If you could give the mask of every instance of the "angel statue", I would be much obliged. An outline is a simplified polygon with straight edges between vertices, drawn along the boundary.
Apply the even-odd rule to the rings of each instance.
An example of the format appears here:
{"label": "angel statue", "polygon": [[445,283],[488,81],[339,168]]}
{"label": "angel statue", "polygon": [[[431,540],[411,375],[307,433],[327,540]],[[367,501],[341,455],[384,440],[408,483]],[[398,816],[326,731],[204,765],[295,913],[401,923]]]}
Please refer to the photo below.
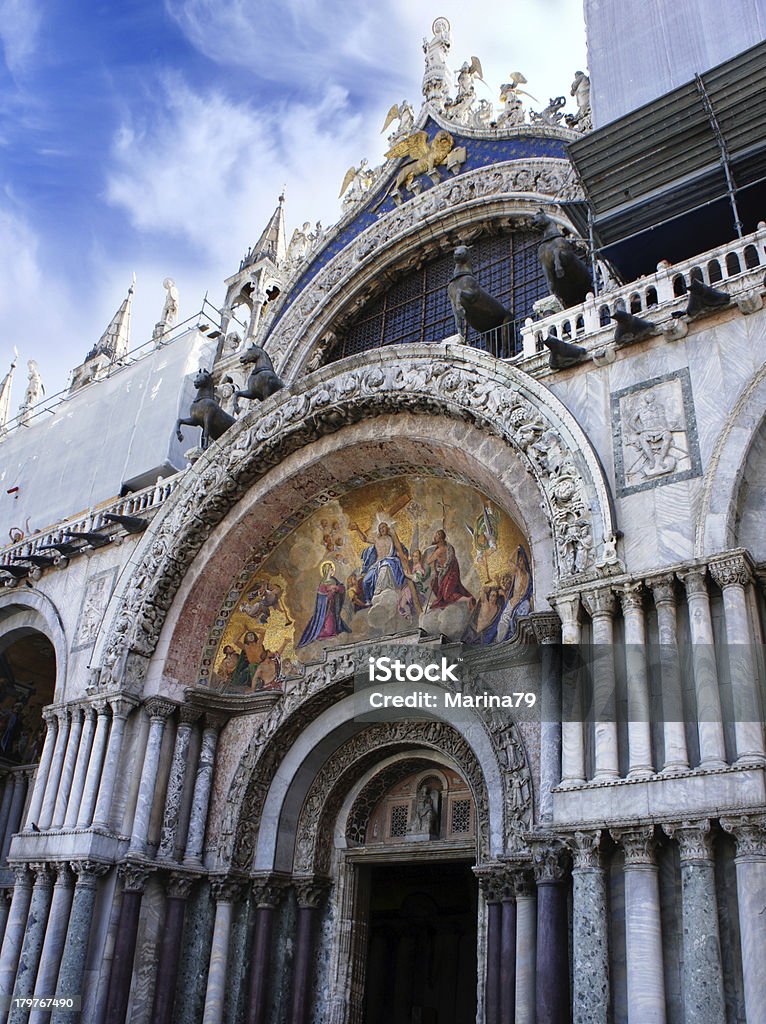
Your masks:
{"label": "angel statue", "polygon": [[381,134],[386,131],[393,121],[398,120],[399,124],[393,132],[388,138],[389,145],[392,145],[402,137],[410,132],[413,127],[415,118],[414,111],[412,107],[407,100],[403,100],[400,104],[393,104],[388,112]]}
{"label": "angel statue", "polygon": [[37,362],[31,358],[27,363],[28,369],[28,382],[23,402],[20,406],[18,420],[20,424],[26,424],[31,416],[33,407],[38,403],[45,394],[45,390],[41,380]]}
{"label": "angel statue", "polygon": [[375,178],[375,172],[368,167],[368,158],[363,158],[358,168],[353,166],[348,169],[344,178],[338,197],[343,197],[343,206],[346,207],[358,201],[370,188]]}
{"label": "angel statue", "polygon": [[440,107],[447,99],[452,87],[452,73],[447,64],[447,60],[452,41],[450,22],[445,17],[437,17],[433,23],[432,28],[433,36],[431,40],[423,38],[423,51],[425,55],[425,69],[422,87],[422,91],[426,100]]}
{"label": "angel statue", "polygon": [[433,174],[437,167],[445,163],[449,154],[454,146],[454,137],[444,129],[438,131],[430,142],[424,129],[414,132],[391,148],[386,154],[387,159],[409,158],[398,173],[392,193],[399,193],[402,187],[411,189],[414,179],[423,174]]}
{"label": "angel statue", "polygon": [[577,70],[569,93],[576,101],[578,109],[577,114],[567,116],[567,124],[571,127],[575,127],[581,131],[589,131],[592,127],[592,120],[590,98],[590,79],[583,71]]}
{"label": "angel statue", "polygon": [[525,119],[524,110],[520,96],[524,95],[538,102],[532,95],[518,87],[522,84],[527,84],[527,78],[520,72],[510,72],[510,82],[501,85],[500,100],[504,107],[498,118],[498,126],[513,126],[523,124]]}
{"label": "angel statue", "polygon": [[474,78],[484,81],[482,68],[478,57],[472,55],[470,63],[464,62],[457,75],[458,87],[455,99],[445,101],[445,114],[452,119],[465,123],[469,123],[472,109],[476,99],[476,93],[474,85]]}

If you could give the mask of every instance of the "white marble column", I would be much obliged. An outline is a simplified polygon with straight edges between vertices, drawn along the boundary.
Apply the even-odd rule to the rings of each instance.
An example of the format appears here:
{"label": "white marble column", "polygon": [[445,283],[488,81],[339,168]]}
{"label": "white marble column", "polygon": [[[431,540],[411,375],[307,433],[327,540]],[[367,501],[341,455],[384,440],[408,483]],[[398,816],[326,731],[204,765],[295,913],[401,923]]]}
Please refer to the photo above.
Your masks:
{"label": "white marble column", "polygon": [[[66,936],[74,888],[74,879],[68,864],[59,862],[55,867],[57,877],[53,889],[53,893],[34,991],[35,996],[41,998],[54,993]],[[30,1013],[29,1024],[47,1024],[50,1017],[50,1011],[34,1010]]]}
{"label": "white marble column", "polygon": [[56,799],[51,827],[55,829],[61,828],[64,822],[78,753],[83,723],[82,709],[78,706],[70,708],[70,717],[71,725]]}
{"label": "white marble column", "polygon": [[535,1024],[536,1018],[535,993],[537,936],[536,931],[537,914],[536,905],[536,886],[530,873],[517,875],[516,882],[517,932],[516,953],[516,979],[515,1024]]}
{"label": "white marble column", "polygon": [[76,827],[84,790],[92,747],[96,718],[95,709],[90,705],[85,705],[82,709],[83,723],[73,778],[68,799],[64,822],[64,827],[68,829]]}
{"label": "white marble column", "polygon": [[632,582],[621,587],[618,592],[623,610],[628,710],[628,778],[639,778],[654,774],[651,737],[651,706],[647,659],[644,607],[644,588],[642,582]]}
{"label": "white marble column", "polygon": [[752,764],[763,765],[766,761],[762,717],[763,713],[758,693],[758,681],[753,649],[753,638],[745,589],[751,580],[750,568],[743,555],[737,554],[710,563],[709,572],[723,593],[728,662],[730,673],[735,725],[737,764]]}
{"label": "white marble column", "polygon": [[11,900],[13,892],[13,888],[0,888],[0,947],[4,937],[7,920],[9,915]]}
{"label": "white marble column", "polygon": [[662,771],[667,775],[687,771],[689,766],[681,685],[681,676],[678,646],[675,589],[676,582],[675,575],[671,573],[648,579],[647,583],[652,592],[657,613],[658,627],[660,672],[662,695],[662,711],[664,754]]}
{"label": "white marble column", "polygon": [[137,702],[132,698],[119,697],[110,699],[112,714],[112,722],[93,821],[93,826],[106,829],[110,824],[113,796],[119,768],[126,723],[128,718]]}
{"label": "white marble column", "polygon": [[662,825],[666,834],[678,842],[681,864],[682,927],[683,943],[683,999],[685,1024],[724,1024],[726,1013],[712,842],[709,820]]}
{"label": "white marble column", "polygon": [[562,753],[561,788],[580,785],[585,782],[585,761],[584,724],[581,686],[582,682],[581,673],[578,667],[581,663],[581,647],[580,598],[579,594],[556,597],[554,603],[562,623]]}
{"label": "white marble column", "polygon": [[704,566],[698,566],[678,573],[686,591],[690,634],[691,652],[696,700],[700,754],[700,768],[720,768],[726,766],[726,753],[713,630],[708,592],[705,578],[706,570]]}
{"label": "white marble column", "polygon": [[32,875],[26,865],[14,866],[15,884],[0,956],[0,1005],[7,1005],[12,993],[27,922],[32,893]]}
{"label": "white marble column", "polygon": [[150,721],[134,817],[128,856],[146,856],[148,832],[156,790],[157,774],[163,736],[166,722],[175,709],[176,703],[159,697],[153,697],[146,701],[145,709]]}
{"label": "white marble column", "polygon": [[211,887],[216,903],[216,910],[209,964],[206,993],[202,1024],[221,1024],[223,1017],[224,1003],[227,981],[228,953],[229,949],[234,902],[241,890],[242,882],[224,877],[212,880]]}
{"label": "white marble column", "polygon": [[[14,998],[28,998],[33,995],[51,902],[53,882],[53,873],[50,865],[46,863],[30,865],[35,874],[35,879],[27,919],[22,947],[20,954],[13,991]],[[12,1006],[8,1018],[8,1024],[26,1024],[29,1012],[26,1008]]]}
{"label": "white marble column", "polygon": [[40,760],[36,773],[34,786],[24,828],[28,831],[32,823],[37,825],[49,776],[50,767],[54,752],[58,727],[58,719],[53,709],[48,708],[43,711],[43,717],[47,726],[46,735]]}
{"label": "white marble column", "polygon": [[666,1013],[658,872],[654,855],[655,845],[652,826],[628,830],[612,830],[613,839],[622,845],[625,856],[624,874],[628,1024],[665,1024]]}
{"label": "white marble column", "polygon": [[3,779],[3,790],[2,803],[0,806],[0,848],[2,845],[2,840],[5,835],[9,819],[12,800],[14,779],[13,773],[6,770]]}
{"label": "white marble column", "polygon": [[532,620],[533,631],[540,650],[541,668],[541,687],[540,704],[541,724],[539,814],[541,823],[550,823],[553,818],[553,789],[561,782],[562,710],[560,641],[560,622],[556,614],[548,615],[535,615]]}
{"label": "white marble column", "polygon": [[759,1024],[766,1019],[766,971],[764,967],[764,952],[766,948],[766,818],[759,816],[741,816],[721,818],[721,824],[726,830],[733,834],[737,843],[736,864],[737,893],[743,973],[745,1010],[748,1024]]}
{"label": "white marble column", "polygon": [[63,707],[56,710],[58,721],[58,728],[55,747],[50,767],[41,810],[37,824],[41,831],[45,831],[51,826],[56,799],[58,792],[70,729],[69,708]]}
{"label": "white marble column", "polygon": [[197,867],[202,865],[202,856],[213,775],[218,735],[226,719],[216,715],[206,714],[196,776],[183,865]]}
{"label": "white marble column", "polygon": [[13,773],[13,790],[10,810],[5,833],[0,851],[0,863],[6,862],[13,835],[18,831],[23,816],[27,790],[27,773],[17,768]]}
{"label": "white marble column", "polygon": [[601,830],[593,832],[576,832],[572,846],[574,862],[572,872],[573,885],[572,908],[573,948],[573,1024],[609,1024],[612,1018],[609,967],[608,925],[609,921],[605,874],[599,853]]}
{"label": "white marble column", "polygon": [[162,859],[171,860],[175,858],[176,837],[187,764],[192,725],[200,717],[201,711],[182,704],[179,710],[180,719],[177,730],[173,755],[167,789],[158,857]]}
{"label": "white marble column", "polygon": [[593,781],[602,782],[619,778],[618,738],[616,716],[616,695],[613,632],[613,619],[617,601],[611,588],[605,587],[582,595],[582,601],[592,620],[594,744],[595,771]]}
{"label": "white marble column", "polygon": [[109,703],[105,700],[97,700],[93,705],[97,715],[96,725],[85,777],[82,797],[79,808],[76,828],[88,828],[92,823],[98,789],[102,773],[102,764],[107,741],[109,726]]}

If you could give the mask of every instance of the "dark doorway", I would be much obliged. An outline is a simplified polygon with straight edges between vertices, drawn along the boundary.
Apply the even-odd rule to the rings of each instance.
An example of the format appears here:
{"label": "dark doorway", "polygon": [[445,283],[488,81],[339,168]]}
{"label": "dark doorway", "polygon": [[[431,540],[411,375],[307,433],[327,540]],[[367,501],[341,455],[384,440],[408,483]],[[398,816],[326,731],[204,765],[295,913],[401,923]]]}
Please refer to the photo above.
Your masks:
{"label": "dark doorway", "polygon": [[370,868],[370,903],[368,956],[365,999],[365,1024],[471,1024],[476,1016],[477,960],[476,956],[477,884],[469,863],[433,862],[422,864],[374,866]]}

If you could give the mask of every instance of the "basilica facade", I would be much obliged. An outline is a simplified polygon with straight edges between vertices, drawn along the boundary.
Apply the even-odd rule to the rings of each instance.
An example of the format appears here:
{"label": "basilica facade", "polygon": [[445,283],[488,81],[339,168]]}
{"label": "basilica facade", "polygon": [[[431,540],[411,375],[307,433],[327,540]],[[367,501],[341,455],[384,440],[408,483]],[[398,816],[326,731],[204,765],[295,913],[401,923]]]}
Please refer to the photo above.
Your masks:
{"label": "basilica facade", "polygon": [[[158,336],[143,361],[124,366],[114,341],[125,328],[125,308],[76,376],[66,409],[87,412],[144,366],[149,390],[154,359],[177,368],[179,387],[150,421],[164,446],[132,471],[132,484],[56,510],[52,527],[11,538],[0,563],[0,669],[3,673],[0,816],[0,996],[8,1021],[156,1024],[761,1024],[766,1018],[766,805],[763,632],[766,627],[766,310],[766,223],[747,224],[741,236],[622,284],[610,266],[582,256],[596,280],[582,302],[562,309],[538,260],[541,209],[568,247],[577,239],[567,208],[583,198],[567,149],[591,129],[586,77],[574,78],[575,114],[525,112],[518,79],[503,86],[499,109],[476,102],[473,62],[451,78],[449,24],[438,18],[426,43],[422,109],[391,107],[389,157],[380,168],[351,168],[338,224],[285,233],[283,202],[227,284],[218,319]],[[468,246],[475,281],[506,309],[500,327],[459,331],[448,294],[457,247]],[[205,359],[223,429],[184,425]],[[47,442],[58,412],[21,432],[6,429],[0,451]],[[620,334],[615,313],[637,317]]]}

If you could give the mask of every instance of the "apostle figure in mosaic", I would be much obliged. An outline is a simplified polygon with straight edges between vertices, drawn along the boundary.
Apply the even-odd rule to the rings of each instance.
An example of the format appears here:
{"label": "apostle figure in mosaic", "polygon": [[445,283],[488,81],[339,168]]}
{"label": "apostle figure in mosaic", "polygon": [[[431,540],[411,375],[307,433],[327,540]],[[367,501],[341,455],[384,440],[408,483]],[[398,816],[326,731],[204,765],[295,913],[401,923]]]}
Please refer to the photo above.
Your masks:
{"label": "apostle figure in mosaic", "polygon": [[454,546],[448,541],[444,530],[440,529],[434,534],[432,545],[426,550],[424,558],[425,567],[432,567],[430,609],[440,609],[461,601],[474,602],[474,597],[461,583],[460,568]]}
{"label": "apostle figure in mosaic", "polygon": [[298,649],[318,640],[329,639],[351,631],[341,616],[345,594],[345,587],[335,575],[335,563],[327,559],[320,566],[321,580],[316,593],[314,612],[297,645]]}

